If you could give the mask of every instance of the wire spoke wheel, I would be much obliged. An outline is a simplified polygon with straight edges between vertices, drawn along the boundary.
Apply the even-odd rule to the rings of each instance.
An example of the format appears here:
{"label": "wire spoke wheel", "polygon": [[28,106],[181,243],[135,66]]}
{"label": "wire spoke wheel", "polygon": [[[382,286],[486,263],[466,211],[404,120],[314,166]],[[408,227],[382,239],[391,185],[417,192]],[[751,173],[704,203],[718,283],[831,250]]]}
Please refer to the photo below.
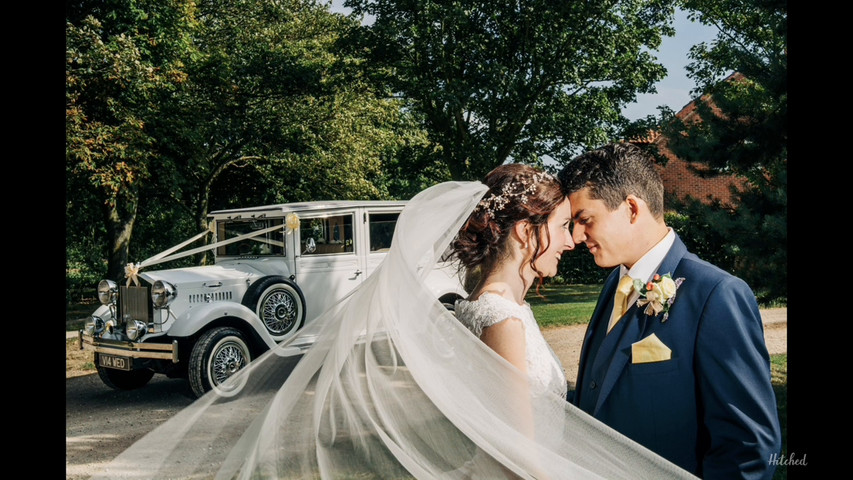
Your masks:
{"label": "wire spoke wheel", "polygon": [[220,346],[213,356],[211,364],[211,373],[210,377],[213,385],[219,385],[223,383],[231,376],[249,362],[240,346],[234,342],[228,342]]}
{"label": "wire spoke wheel", "polygon": [[241,332],[235,328],[227,327],[218,327],[204,332],[194,346],[190,358],[188,376],[192,390],[196,396],[200,397],[210,390],[216,390],[221,396],[232,396],[241,391],[247,380],[246,374],[236,381],[229,381],[230,378],[245,368],[252,360],[251,352]]}
{"label": "wire spoke wheel", "polygon": [[281,335],[291,330],[296,323],[299,313],[296,300],[290,292],[283,289],[270,292],[263,300],[261,304],[261,318],[265,325],[272,335]]}
{"label": "wire spoke wheel", "polygon": [[303,294],[299,287],[289,279],[282,276],[270,276],[258,280],[250,286],[243,299],[242,304],[253,310],[267,331],[275,342],[280,342],[294,335],[304,324],[306,316],[305,302]]}

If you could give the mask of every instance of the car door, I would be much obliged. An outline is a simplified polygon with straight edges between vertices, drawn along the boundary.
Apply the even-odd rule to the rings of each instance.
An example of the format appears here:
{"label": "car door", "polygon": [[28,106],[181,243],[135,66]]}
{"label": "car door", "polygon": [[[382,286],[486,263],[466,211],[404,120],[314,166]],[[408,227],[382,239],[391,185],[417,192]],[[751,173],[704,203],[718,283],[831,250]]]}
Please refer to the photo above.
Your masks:
{"label": "car door", "polygon": [[313,214],[303,214],[300,218],[298,251],[295,260],[297,282],[304,293],[306,304],[306,321],[311,321],[361,283],[366,276],[362,256],[358,255],[358,239],[356,235],[356,210],[352,210]]}

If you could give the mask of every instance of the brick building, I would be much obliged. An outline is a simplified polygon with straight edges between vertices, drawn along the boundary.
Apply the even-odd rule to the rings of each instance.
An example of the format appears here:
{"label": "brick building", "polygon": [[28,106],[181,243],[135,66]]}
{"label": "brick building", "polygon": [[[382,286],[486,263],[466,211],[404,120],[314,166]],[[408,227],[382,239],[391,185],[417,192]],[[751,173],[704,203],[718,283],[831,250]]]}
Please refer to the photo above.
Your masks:
{"label": "brick building", "polygon": [[[695,170],[703,170],[703,166],[699,164],[690,164],[674,155],[667,146],[668,139],[658,132],[652,132],[647,138],[631,141],[636,144],[656,144],[659,151],[669,160],[665,166],[658,165],[658,169],[663,181],[666,195],[673,195],[682,200],[691,197],[699,200],[706,204],[710,204],[713,199],[719,199],[724,205],[733,206],[733,201],[730,186],[737,185],[741,190],[745,184],[745,179],[731,175],[719,175],[704,177],[697,174]],[[690,102],[677,113],[676,117],[687,123],[701,120],[697,113],[694,102]],[[740,74],[735,74],[728,78],[734,80],[740,79]]]}

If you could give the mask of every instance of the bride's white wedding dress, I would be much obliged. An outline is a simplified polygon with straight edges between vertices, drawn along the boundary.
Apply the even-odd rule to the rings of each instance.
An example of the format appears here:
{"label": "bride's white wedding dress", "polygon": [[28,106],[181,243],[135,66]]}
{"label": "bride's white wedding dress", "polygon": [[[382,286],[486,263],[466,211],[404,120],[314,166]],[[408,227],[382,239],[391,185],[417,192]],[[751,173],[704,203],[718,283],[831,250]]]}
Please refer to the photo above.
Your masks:
{"label": "bride's white wedding dress", "polygon": [[[537,338],[529,343],[537,373],[529,378],[490,349],[437,300],[424,280],[488,188],[478,182],[445,182],[419,193],[400,214],[390,251],[381,265],[357,289],[304,328],[297,335],[257,358],[227,381],[242,387],[237,394],[225,397],[212,390],[134,444],[91,478],[160,479],[216,478],[307,479],[440,479],[491,478],[496,469],[517,478],[582,479],[661,479],[694,477],[596,420],[565,400],[565,384]],[[298,345],[314,342],[302,357]],[[489,309],[477,306],[476,314]]]}
{"label": "bride's white wedding dress", "polygon": [[534,316],[529,304],[520,305],[500,295],[485,291],[476,301],[458,300],[455,305],[456,316],[475,336],[480,337],[483,328],[491,326],[512,317],[520,319],[524,327],[526,346],[526,363],[532,395],[540,395],[548,392],[565,398],[567,393],[567,382],[561,362],[543,336]]}

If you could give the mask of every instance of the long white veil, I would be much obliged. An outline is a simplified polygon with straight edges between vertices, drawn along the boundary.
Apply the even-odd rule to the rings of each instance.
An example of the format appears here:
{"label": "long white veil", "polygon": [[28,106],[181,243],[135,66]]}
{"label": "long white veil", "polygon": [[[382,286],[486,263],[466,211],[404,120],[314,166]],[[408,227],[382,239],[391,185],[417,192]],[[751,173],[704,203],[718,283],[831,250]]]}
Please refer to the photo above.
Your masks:
{"label": "long white veil", "polygon": [[[297,336],[260,357],[228,381],[244,387],[232,397],[212,391],[138,441],[109,464],[97,478],[221,478],[344,479],[581,478],[632,479],[691,478],[691,475],[590,417],[558,396],[528,396],[525,376],[486,346],[461,324],[425,287],[424,279],[487,189],[479,182],[446,182],[427,189],[411,200],[399,218],[391,250],[382,264],[359,288],[307,326]],[[298,345],[317,339],[296,365]]]}

